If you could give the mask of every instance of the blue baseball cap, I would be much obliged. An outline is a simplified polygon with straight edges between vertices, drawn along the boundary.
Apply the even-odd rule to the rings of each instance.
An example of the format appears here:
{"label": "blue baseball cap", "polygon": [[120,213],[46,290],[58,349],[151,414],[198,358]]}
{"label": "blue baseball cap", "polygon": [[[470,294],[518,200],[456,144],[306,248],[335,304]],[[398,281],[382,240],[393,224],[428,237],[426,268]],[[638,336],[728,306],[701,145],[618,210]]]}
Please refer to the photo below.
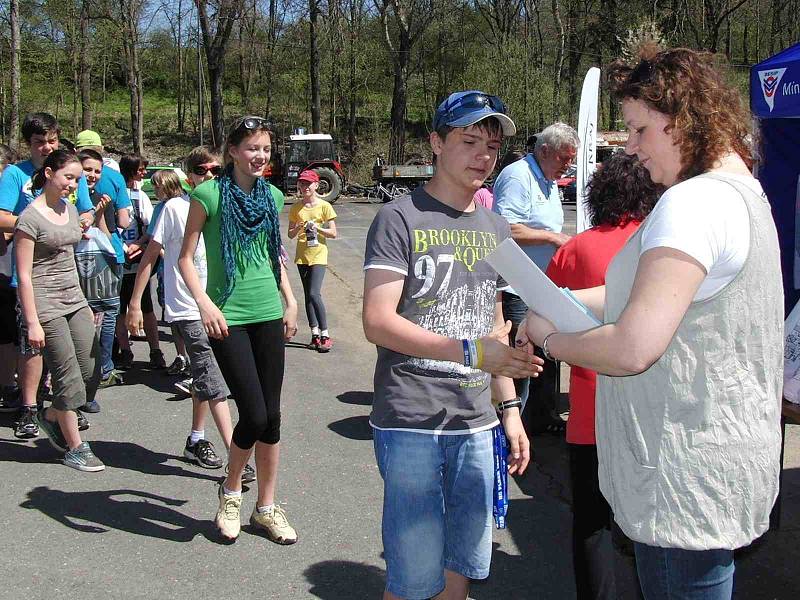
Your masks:
{"label": "blue baseball cap", "polygon": [[447,99],[440,104],[436,111],[433,122],[433,129],[436,130],[443,126],[465,128],[489,117],[496,117],[501,124],[504,136],[509,137],[516,134],[516,127],[512,119],[508,116],[506,107],[500,98],[477,90],[472,90],[452,93]]}

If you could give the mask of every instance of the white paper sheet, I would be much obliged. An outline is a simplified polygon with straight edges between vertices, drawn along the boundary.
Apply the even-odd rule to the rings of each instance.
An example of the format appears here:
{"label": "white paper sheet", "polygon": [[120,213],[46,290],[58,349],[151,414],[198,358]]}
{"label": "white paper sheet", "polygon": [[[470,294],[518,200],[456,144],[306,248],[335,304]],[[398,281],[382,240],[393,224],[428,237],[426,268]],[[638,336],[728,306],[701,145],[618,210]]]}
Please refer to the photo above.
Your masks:
{"label": "white paper sheet", "polygon": [[491,253],[486,258],[487,262],[496,270],[525,302],[529,308],[551,321],[560,332],[570,333],[591,329],[601,324],[588,309],[552,282],[524,252],[515,241],[509,238],[504,241]]}

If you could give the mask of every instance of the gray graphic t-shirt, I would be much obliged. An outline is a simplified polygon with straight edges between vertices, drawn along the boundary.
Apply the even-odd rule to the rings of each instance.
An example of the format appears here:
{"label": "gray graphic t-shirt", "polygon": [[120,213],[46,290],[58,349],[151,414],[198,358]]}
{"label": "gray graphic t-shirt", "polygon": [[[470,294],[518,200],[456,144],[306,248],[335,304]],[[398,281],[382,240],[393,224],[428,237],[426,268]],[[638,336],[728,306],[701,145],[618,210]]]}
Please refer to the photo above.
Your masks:
{"label": "gray graphic t-shirt", "polygon": [[[450,338],[473,339],[486,335],[493,329],[496,293],[504,284],[496,272],[483,258],[510,234],[509,225],[503,218],[478,205],[473,212],[463,213],[448,207],[419,188],[410,195],[400,198],[382,207],[371,225],[366,242],[365,269],[388,269],[405,275],[405,283],[397,311],[401,316],[426,329]],[[407,356],[379,346],[374,379],[374,400],[370,423],[380,429],[397,428],[436,432],[463,433],[489,428],[498,422],[491,403],[488,374],[459,363]]]}

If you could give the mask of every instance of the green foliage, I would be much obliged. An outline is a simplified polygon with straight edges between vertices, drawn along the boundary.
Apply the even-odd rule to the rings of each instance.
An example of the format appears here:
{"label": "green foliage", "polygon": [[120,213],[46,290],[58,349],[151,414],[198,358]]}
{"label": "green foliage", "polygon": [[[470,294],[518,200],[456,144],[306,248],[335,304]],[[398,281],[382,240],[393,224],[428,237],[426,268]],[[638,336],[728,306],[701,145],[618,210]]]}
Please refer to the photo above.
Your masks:
{"label": "green foliage", "polygon": [[[749,0],[721,20],[722,10],[735,4],[714,0],[662,3],[614,0],[559,0],[555,3],[435,0],[436,13],[412,48],[407,84],[407,154],[427,154],[427,131],[435,105],[454,89],[482,89],[503,97],[520,130],[516,146],[555,118],[575,123],[582,78],[589,67],[603,65],[620,56],[630,56],[638,38],[659,37],[667,44],[704,48],[716,47],[733,66],[730,77],[747,92],[747,66],[800,37],[800,21],[785,17],[800,13],[800,0]],[[394,73],[392,58],[375,4],[370,0],[322,0],[319,34],[323,129],[335,135],[351,177],[365,181],[377,153],[386,153]],[[307,0],[254,0],[235,25],[227,49],[223,89],[227,121],[244,112],[269,115],[282,137],[298,126],[311,127],[308,7]],[[173,160],[199,141],[197,84],[204,84],[205,114],[208,119],[208,78],[203,61],[199,72],[194,2],[179,0],[168,3],[145,2],[141,22],[140,66],[144,81],[145,147],[156,159]],[[44,109],[59,116],[66,136],[74,135],[80,108],[73,82],[78,29],[76,20],[82,0],[22,0],[22,88],[20,113]],[[114,149],[130,150],[130,102],[119,30],[103,15],[111,0],[88,0],[91,10],[89,47],[93,125]],[[0,69],[0,113],[7,122],[9,69]],[[616,127],[613,103],[605,94],[601,100],[602,127]],[[7,18],[0,30],[0,67],[9,64]],[[551,6],[558,5],[566,36],[561,40]],[[179,131],[178,98],[184,109],[184,129]],[[355,108],[355,131],[349,129],[351,103]],[[557,60],[562,42],[564,46],[563,66],[559,73]],[[207,120],[202,127],[207,142],[211,131]],[[0,17],[6,17],[7,5],[0,9]]]}

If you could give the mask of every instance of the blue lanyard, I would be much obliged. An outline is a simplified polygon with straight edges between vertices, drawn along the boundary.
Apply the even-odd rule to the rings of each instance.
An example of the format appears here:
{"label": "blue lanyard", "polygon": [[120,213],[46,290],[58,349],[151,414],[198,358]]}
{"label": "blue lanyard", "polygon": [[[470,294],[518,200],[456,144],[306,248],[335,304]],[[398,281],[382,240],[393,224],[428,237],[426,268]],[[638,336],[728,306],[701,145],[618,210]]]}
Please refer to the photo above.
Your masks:
{"label": "blue lanyard", "polygon": [[493,430],[494,478],[493,509],[494,518],[498,529],[504,529],[506,526],[506,516],[508,508],[508,497],[507,493],[508,487],[507,448],[506,439],[502,424],[498,424]]}

